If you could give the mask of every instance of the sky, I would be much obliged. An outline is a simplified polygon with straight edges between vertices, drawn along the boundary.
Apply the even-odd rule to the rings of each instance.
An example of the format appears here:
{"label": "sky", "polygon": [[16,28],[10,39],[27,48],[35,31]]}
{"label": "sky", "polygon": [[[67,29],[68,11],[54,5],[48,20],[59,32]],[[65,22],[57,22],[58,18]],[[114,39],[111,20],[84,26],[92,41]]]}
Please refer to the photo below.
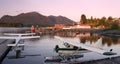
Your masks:
{"label": "sky", "polygon": [[0,0],[0,17],[2,17],[4,15],[9,15],[13,16],[17,15],[21,13],[25,13],[35,11],[40,13],[41,14],[48,16],[50,15],[59,16],[59,15],[67,17],[72,20],[76,21],[80,21],[80,18],[82,14],[85,14],[87,18],[90,18],[92,16],[95,18],[99,18],[104,17],[102,16],[108,17],[110,16],[119,18],[120,16],[120,0]]}

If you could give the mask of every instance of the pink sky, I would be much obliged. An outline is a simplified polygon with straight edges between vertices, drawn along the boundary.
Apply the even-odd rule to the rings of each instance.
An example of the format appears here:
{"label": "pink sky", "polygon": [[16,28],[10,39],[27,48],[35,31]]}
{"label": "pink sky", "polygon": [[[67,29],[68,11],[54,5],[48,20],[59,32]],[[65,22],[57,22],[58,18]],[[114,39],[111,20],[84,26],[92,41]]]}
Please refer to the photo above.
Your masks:
{"label": "pink sky", "polygon": [[75,21],[79,21],[81,16],[81,14],[85,14],[87,18],[90,18],[91,16],[95,17],[100,18],[104,16],[106,17],[110,16],[115,17],[120,17],[120,0],[0,0],[0,17],[2,17],[4,15],[17,15],[24,12],[24,13],[34,11],[36,11],[42,14],[47,16],[49,15],[53,15],[57,16],[60,15],[65,16]]}

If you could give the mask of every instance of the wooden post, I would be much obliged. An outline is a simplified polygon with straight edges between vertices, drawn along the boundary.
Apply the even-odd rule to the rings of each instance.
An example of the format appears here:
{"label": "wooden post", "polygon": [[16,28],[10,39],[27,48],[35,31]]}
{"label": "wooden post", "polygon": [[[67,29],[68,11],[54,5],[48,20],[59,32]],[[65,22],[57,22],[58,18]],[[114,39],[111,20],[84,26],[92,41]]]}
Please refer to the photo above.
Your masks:
{"label": "wooden post", "polygon": [[16,58],[19,58],[21,55],[21,50],[16,50]]}

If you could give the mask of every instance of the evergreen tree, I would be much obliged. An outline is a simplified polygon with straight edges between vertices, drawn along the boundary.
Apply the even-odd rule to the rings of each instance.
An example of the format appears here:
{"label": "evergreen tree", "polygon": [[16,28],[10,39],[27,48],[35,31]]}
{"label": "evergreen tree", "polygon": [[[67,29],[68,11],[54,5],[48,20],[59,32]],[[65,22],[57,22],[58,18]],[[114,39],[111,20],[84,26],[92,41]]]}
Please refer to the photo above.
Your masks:
{"label": "evergreen tree", "polygon": [[119,29],[119,24],[117,22],[113,22],[111,26],[111,29]]}
{"label": "evergreen tree", "polygon": [[110,15],[106,21],[106,27],[110,28],[113,22],[113,19]]}
{"label": "evergreen tree", "polygon": [[99,25],[104,26],[106,25],[106,17],[102,17],[99,21],[98,25],[101,26]]}
{"label": "evergreen tree", "polygon": [[81,16],[81,20],[79,21],[83,24],[86,24],[87,22],[86,16],[83,14]]}

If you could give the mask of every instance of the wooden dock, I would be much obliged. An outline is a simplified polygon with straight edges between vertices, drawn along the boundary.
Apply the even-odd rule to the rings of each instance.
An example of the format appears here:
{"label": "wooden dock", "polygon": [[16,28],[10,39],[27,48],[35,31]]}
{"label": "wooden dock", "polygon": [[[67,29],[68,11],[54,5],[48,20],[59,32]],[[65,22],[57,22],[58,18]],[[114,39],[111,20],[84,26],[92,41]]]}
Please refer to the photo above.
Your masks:
{"label": "wooden dock", "polygon": [[0,39],[0,64],[2,64],[2,62],[8,53],[10,51],[11,47],[8,47],[7,44],[12,43],[14,43],[15,40],[2,39]]}

